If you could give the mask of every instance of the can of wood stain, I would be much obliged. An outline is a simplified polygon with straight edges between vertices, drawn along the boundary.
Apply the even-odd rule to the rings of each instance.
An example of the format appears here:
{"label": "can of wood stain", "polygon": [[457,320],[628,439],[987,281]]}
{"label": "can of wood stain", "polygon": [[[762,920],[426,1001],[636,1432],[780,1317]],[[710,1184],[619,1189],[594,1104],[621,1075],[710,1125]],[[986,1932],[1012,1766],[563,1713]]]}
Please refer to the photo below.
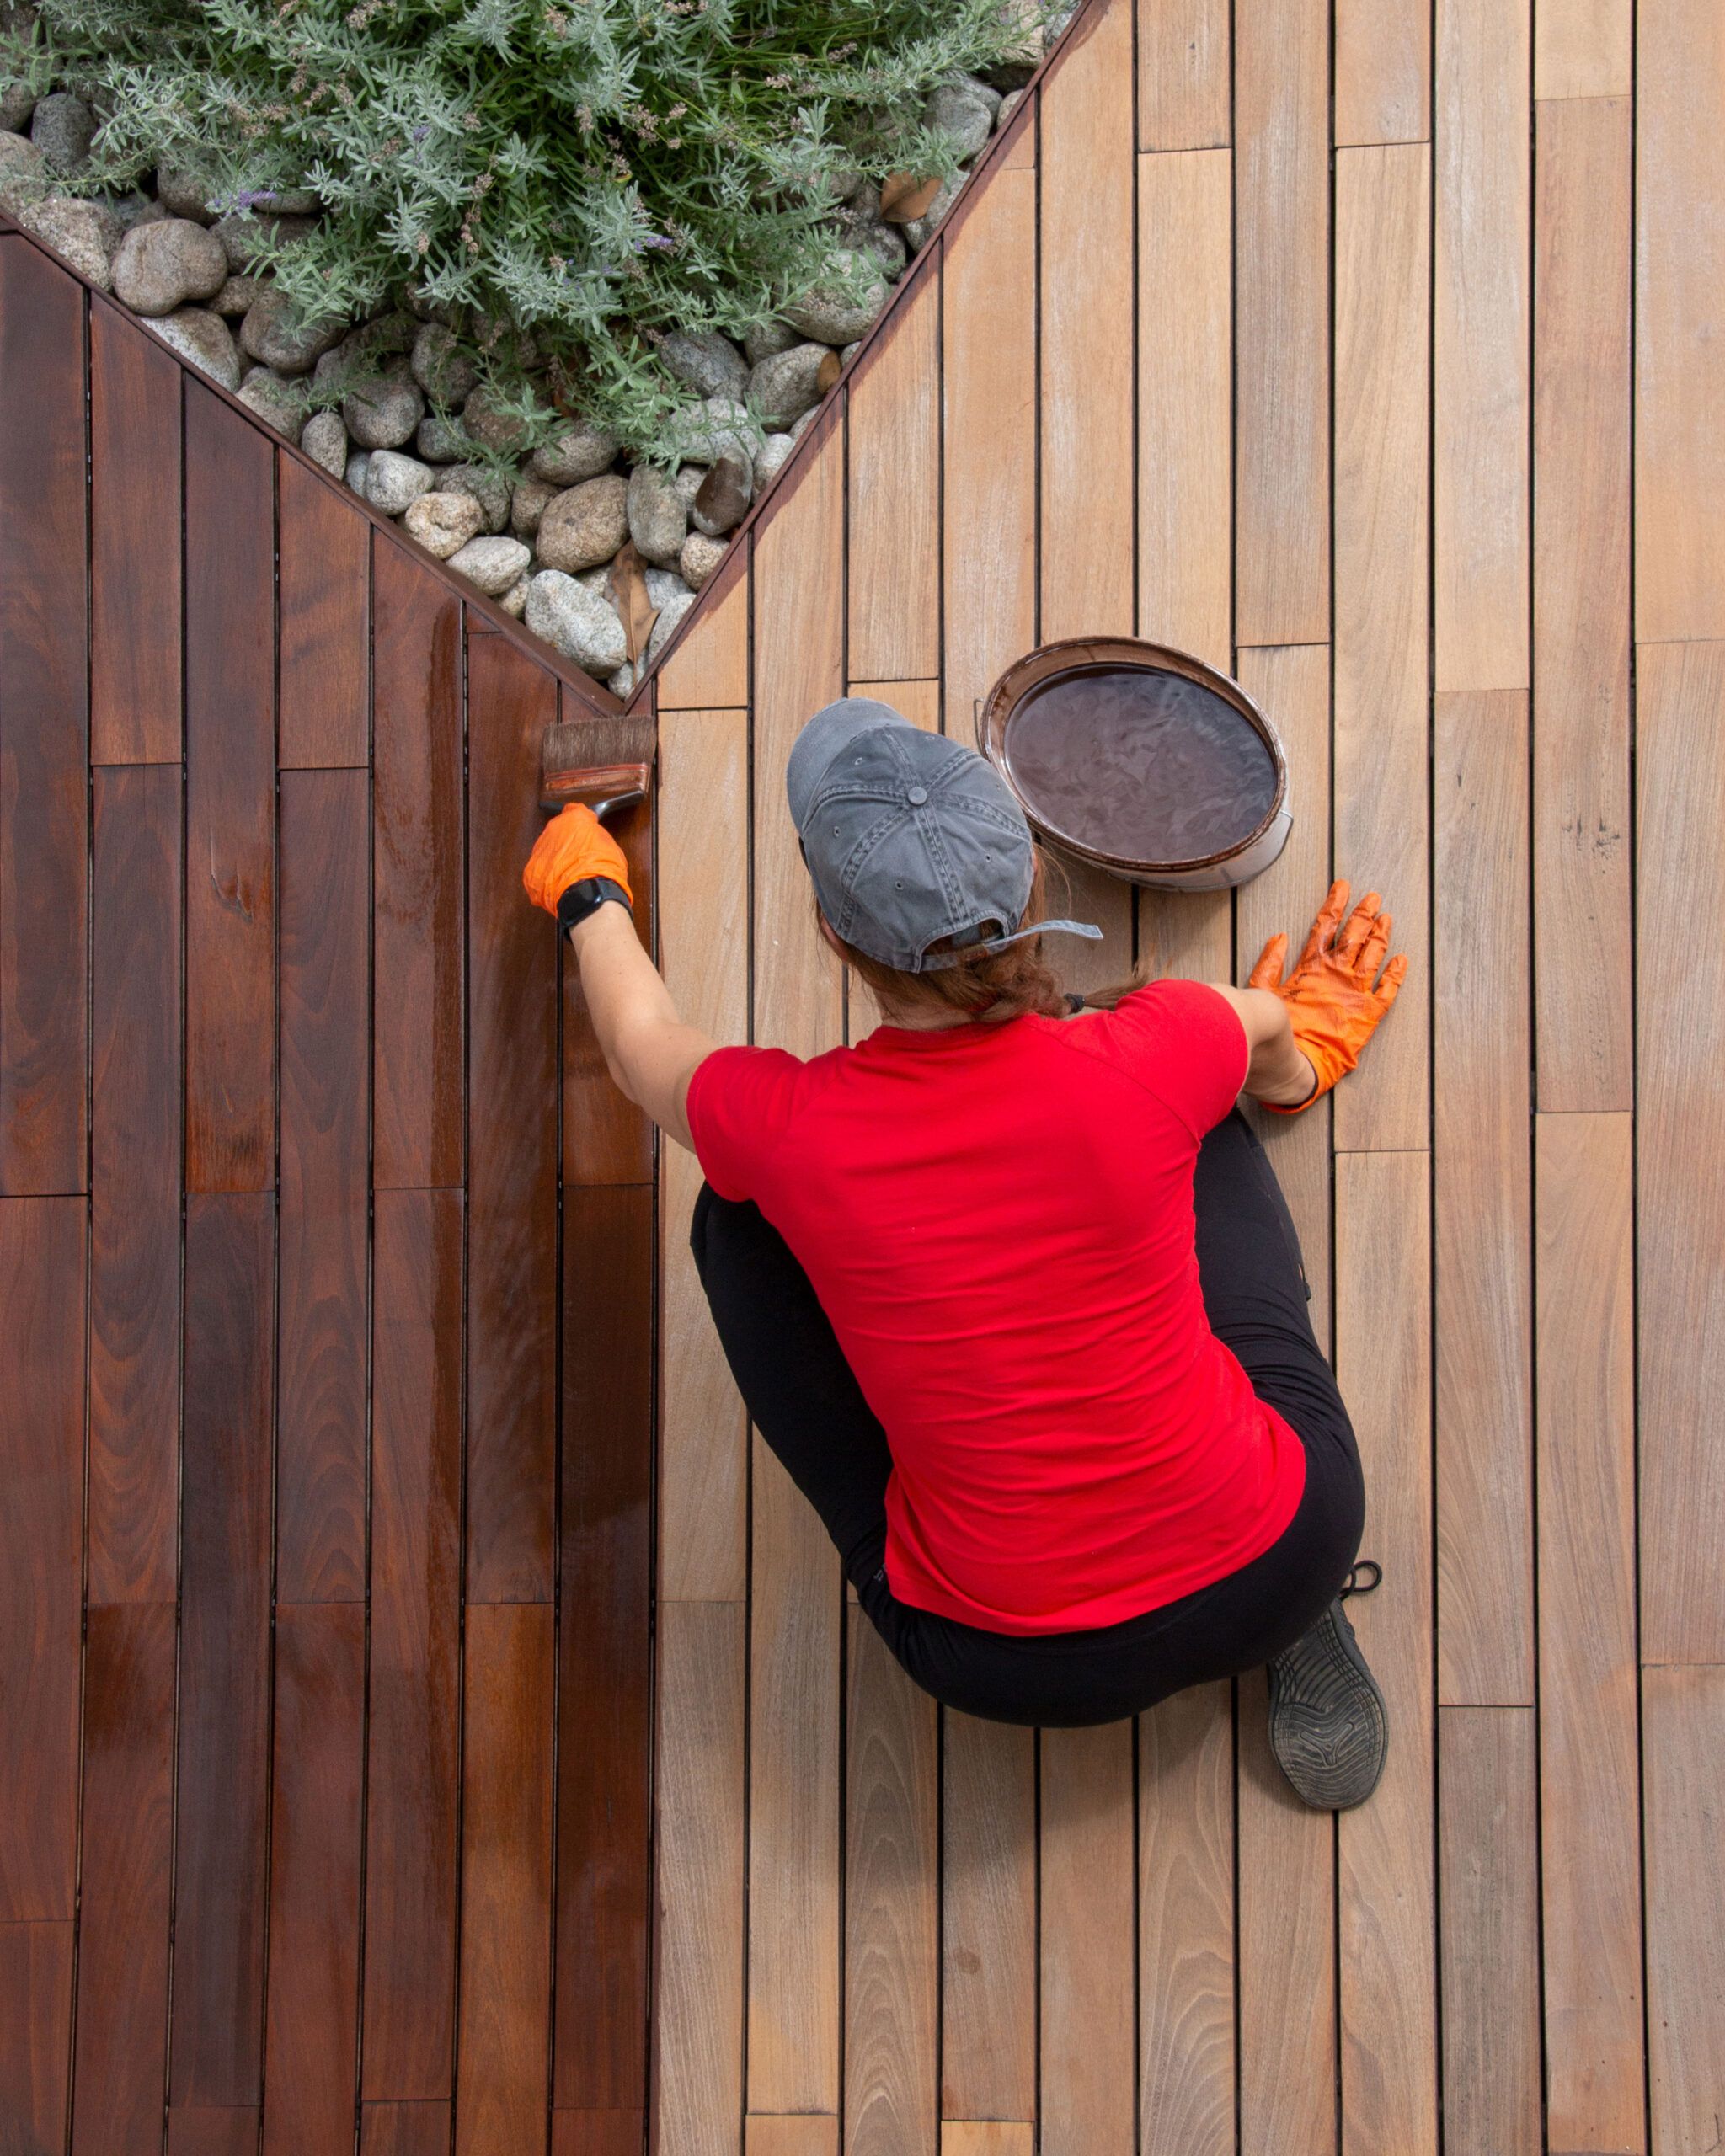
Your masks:
{"label": "can of wood stain", "polygon": [[1008,667],[976,710],[977,744],[1002,776],[1039,837],[1075,858],[1151,888],[1194,890],[1222,889],[1249,881],[1279,856],[1292,822],[1285,754],[1274,725],[1236,682],[1194,657],[1170,648],[1126,638],[1076,638],[1041,646]]}

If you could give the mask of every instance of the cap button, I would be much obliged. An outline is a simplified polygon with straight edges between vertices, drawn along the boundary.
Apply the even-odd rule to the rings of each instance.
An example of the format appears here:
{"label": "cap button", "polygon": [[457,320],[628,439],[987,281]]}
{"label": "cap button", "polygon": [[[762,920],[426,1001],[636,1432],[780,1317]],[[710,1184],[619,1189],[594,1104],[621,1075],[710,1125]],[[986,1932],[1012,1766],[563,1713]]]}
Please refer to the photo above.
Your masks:
{"label": "cap button", "polygon": [[919,807],[927,803],[929,798],[927,789],[919,785],[911,787],[907,792],[906,799],[911,805]]}

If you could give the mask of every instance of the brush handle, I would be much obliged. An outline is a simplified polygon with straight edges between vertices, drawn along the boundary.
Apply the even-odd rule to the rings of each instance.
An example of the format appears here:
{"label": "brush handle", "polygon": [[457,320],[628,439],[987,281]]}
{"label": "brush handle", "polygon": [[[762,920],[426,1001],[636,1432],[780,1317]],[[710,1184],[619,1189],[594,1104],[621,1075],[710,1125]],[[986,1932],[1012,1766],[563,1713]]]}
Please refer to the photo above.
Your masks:
{"label": "brush handle", "polygon": [[645,761],[547,772],[542,780],[541,803],[546,809],[557,810],[573,802],[584,803],[601,815],[611,808],[646,795],[651,768]]}

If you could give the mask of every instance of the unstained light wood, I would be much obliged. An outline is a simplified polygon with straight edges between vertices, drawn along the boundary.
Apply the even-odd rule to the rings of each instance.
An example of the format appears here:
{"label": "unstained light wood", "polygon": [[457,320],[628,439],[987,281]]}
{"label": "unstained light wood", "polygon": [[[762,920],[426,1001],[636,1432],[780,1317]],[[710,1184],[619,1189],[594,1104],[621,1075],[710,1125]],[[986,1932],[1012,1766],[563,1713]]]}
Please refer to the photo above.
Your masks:
{"label": "unstained light wood", "polygon": [[1537,1314],[1541,1877],[1546,2100],[1554,2148],[1639,2149],[1643,2141],[1644,2079],[1636,1611],[1632,1132],[1628,1114],[1539,1115],[1535,1123]]}
{"label": "unstained light wood", "polygon": [[1458,2156],[1499,2156],[1503,2150],[1538,2148],[1541,2135],[1535,1728],[1532,1707],[1445,1706],[1440,1710],[1439,1746],[1445,2148]]}
{"label": "unstained light wood", "polygon": [[848,661],[854,674],[883,678],[933,676],[940,666],[940,560],[941,289],[938,277],[925,276],[895,317],[893,334],[872,351],[847,392]]}
{"label": "unstained light wood", "polygon": [[749,694],[750,587],[748,556],[752,542],[746,536],[734,542],[700,607],[655,678],[660,709],[728,707],[746,703]]}
{"label": "unstained light wood", "polygon": [[1420,145],[1340,151],[1336,157],[1333,793],[1333,873],[1351,883],[1355,901],[1375,888],[1397,924],[1396,947],[1409,954],[1411,980],[1394,1017],[1367,1049],[1359,1073],[1334,1098],[1335,1145],[1347,1150],[1423,1146],[1429,1142],[1428,931],[1428,498],[1429,152]]}
{"label": "unstained light wood", "polygon": [[1717,1861],[1722,1820],[1720,1763],[1725,1753],[1725,1668],[1715,1666],[1648,1668],[1643,1675],[1643,1750],[1645,1795],[1650,2111],[1654,2151],[1705,2151],[1717,2132],[1725,2099],[1725,1881]]}
{"label": "unstained light wood", "polygon": [[1338,147],[1422,141],[1431,136],[1430,58],[1432,0],[1336,0],[1334,16],[1333,139]]}
{"label": "unstained light wood", "polygon": [[1139,2048],[1140,2145],[1151,2156],[1231,2156],[1235,2147],[1236,2086],[1234,1732],[1231,1687],[1213,1683],[1176,1694],[1140,1717],[1138,1776]]}
{"label": "unstained light wood", "polygon": [[1037,2079],[1037,1783],[1034,1736],[1028,1731],[947,1710],[943,1716],[943,1972],[941,2109],[943,2118],[1029,2118],[1035,2114]]}
{"label": "unstained light wood", "polygon": [[1328,10],[1323,0],[1268,0],[1235,13],[1234,91],[1236,417],[1235,445],[1236,641],[1242,645],[1322,641],[1330,634],[1328,275]]}
{"label": "unstained light wood", "polygon": [[902,1670],[860,1606],[848,1608],[845,1972],[845,2148],[847,2156],[937,2156],[938,1952],[937,1707]]}
{"label": "unstained light wood", "polygon": [[1046,2156],[1133,2156],[1135,2130],[1133,1733],[1130,1722],[1086,1729],[1044,1731],[1040,1735],[1039,2140]]}
{"label": "unstained light wood", "polygon": [[163,505],[179,503],[181,484],[182,367],[160,344],[109,301],[96,297],[89,309],[90,467],[90,757],[93,764],[178,764],[181,755],[182,555],[177,533],[163,535]]}
{"label": "unstained light wood", "polygon": [[1631,375],[1632,113],[1627,99],[1571,98],[1536,107],[1535,164],[1533,725],[1534,940],[1538,1105],[1546,1112],[1626,1109],[1632,1106],[1630,773]]}
{"label": "unstained light wood", "polygon": [[1226,672],[1231,660],[1231,535],[1226,509],[1231,488],[1232,379],[1231,157],[1223,150],[1142,157],[1138,161],[1137,630],[1143,638],[1187,651]]}
{"label": "unstained light wood", "polygon": [[1534,94],[1550,108],[1557,104],[1627,96],[1632,89],[1634,69],[1633,0],[1541,0],[1534,14]]}
{"label": "unstained light wood", "polygon": [[939,2156],[1034,2156],[1035,2127],[1029,2122],[947,2121],[943,2127]]}
{"label": "unstained light wood", "polygon": [[938,732],[941,726],[941,684],[937,679],[868,681],[852,679],[846,692],[852,696],[872,697],[884,702],[924,731]]}
{"label": "unstained light wood", "polygon": [[177,766],[98,769],[93,775],[90,1298],[88,1567],[91,1602],[171,1601],[175,1592],[177,1464],[180,1351],[179,1273],[181,1162],[181,776]]}
{"label": "unstained light wood", "polygon": [[820,2113],[765,2115],[750,2113],[745,2122],[745,2156],[839,2156],[838,2121],[836,2116]]}
{"label": "unstained light wood", "polygon": [[1525,0],[1449,0],[1437,9],[1434,93],[1433,584],[1434,686],[1440,691],[1521,688],[1528,685],[1530,219],[1529,7]]}
{"label": "unstained light wood", "polygon": [[365,1587],[368,1109],[371,987],[368,972],[370,808],[363,771],[284,771],[279,789],[280,1109],[278,1317],[282,1358],[277,1442],[277,1594],[287,1603],[361,1602]]}
{"label": "unstained light wood", "polygon": [[1518,691],[1438,696],[1434,705],[1433,778],[1436,909],[1434,925],[1437,1502],[1439,1694],[1445,1705],[1532,1705],[1535,1691],[1533,1584],[1530,1081],[1528,750],[1526,697]]}
{"label": "unstained light wood", "polygon": [[1369,1803],[1340,1815],[1338,1826],[1343,2152],[1391,2147],[1423,2156],[1437,2148],[1437,1999],[1431,1578],[1430,1383],[1428,1158],[1417,1151],[1344,1155],[1336,1163],[1336,1373],[1359,1442],[1368,1501],[1361,1553],[1382,1565],[1384,1584],[1351,1606],[1350,1620],[1382,1691],[1393,1736],[1382,1778]]}
{"label": "unstained light wood", "polygon": [[1137,89],[1137,147],[1144,152],[1162,152],[1211,148],[1228,143],[1231,131],[1230,12],[1223,0],[1136,0]]}

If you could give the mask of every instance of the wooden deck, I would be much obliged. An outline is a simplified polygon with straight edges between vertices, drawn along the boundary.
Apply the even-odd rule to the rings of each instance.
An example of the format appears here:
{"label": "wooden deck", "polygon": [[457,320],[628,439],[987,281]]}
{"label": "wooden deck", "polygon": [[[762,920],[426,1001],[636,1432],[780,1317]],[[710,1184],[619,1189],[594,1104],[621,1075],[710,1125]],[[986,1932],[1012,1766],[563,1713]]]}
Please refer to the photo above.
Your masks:
{"label": "wooden deck", "polygon": [[628,836],[674,990],[713,1033],[816,1051],[868,1024],[819,946],[781,787],[796,728],[848,686],[964,736],[994,675],[1040,638],[1136,629],[1232,668],[1284,730],[1297,817],[1284,860],[1234,899],[1162,899],[1079,878],[1109,942],[1087,965],[1240,975],[1271,928],[1304,923],[1333,867],[1385,889],[1415,969],[1392,1021],[1333,1104],[1269,1133],[1366,1460],[1381,1589],[1358,1617],[1394,1717],[1391,1767],[1374,1802],[1338,1822],[1294,1806],[1265,1756],[1261,1679],[1180,1698],[1133,1726],[1033,1735],[940,1714],[902,1680],[853,1605],[814,1520],[743,1424],[683,1249],[697,1177],[609,1091],[548,928],[519,899],[541,723],[590,690],[19,235],[0,232],[0,2156],[1717,2156],[1725,2114],[1725,19],[1707,1],[1304,0],[1096,0],[689,619],[656,677],[662,787]]}

